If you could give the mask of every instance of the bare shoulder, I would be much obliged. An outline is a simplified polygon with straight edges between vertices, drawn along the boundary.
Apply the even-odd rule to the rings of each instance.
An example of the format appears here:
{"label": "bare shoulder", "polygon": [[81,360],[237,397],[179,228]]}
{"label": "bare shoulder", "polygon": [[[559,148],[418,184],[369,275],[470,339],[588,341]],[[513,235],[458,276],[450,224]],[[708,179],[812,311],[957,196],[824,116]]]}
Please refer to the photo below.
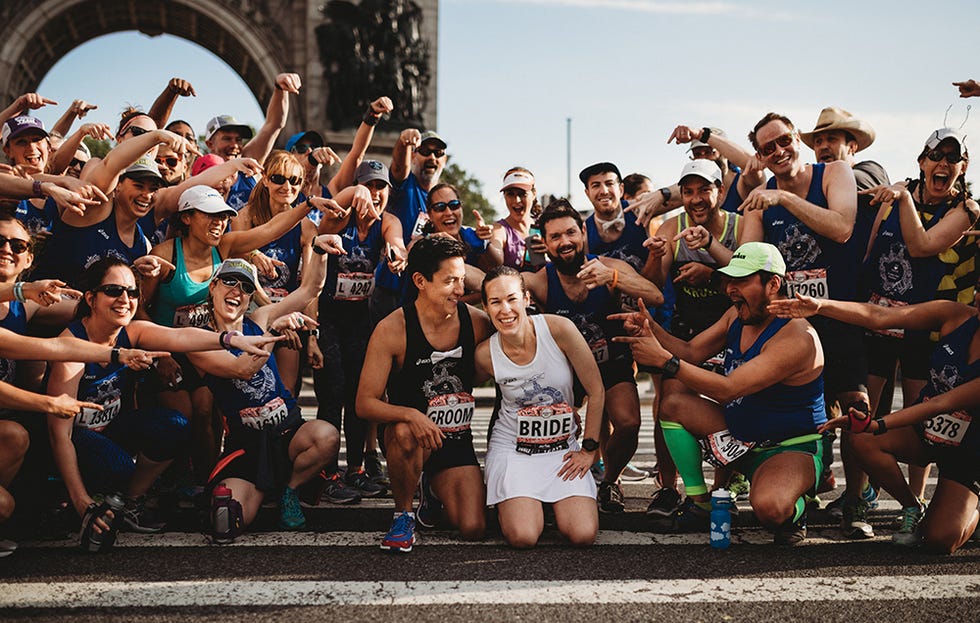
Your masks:
{"label": "bare shoulder", "polygon": [[398,351],[399,344],[401,344],[402,350],[404,350],[406,325],[403,309],[399,308],[391,313],[376,325],[371,337],[371,341],[381,346],[387,351],[394,353]]}
{"label": "bare shoulder", "polygon": [[488,315],[482,310],[474,306],[467,304],[466,309],[470,316],[471,322],[473,329],[475,342],[479,343],[487,339],[492,334],[492,325]]}

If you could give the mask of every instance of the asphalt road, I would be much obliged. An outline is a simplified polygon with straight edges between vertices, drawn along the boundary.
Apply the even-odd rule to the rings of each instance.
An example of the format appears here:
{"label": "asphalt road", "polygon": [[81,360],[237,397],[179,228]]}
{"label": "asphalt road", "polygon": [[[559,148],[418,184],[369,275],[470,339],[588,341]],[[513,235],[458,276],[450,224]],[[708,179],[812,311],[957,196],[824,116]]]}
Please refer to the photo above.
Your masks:
{"label": "asphalt road", "polygon": [[[650,521],[643,513],[653,486],[651,479],[625,484],[628,512],[619,516],[602,516],[598,545],[578,551],[561,545],[555,533],[547,529],[541,544],[529,552],[504,547],[493,520],[486,542],[465,544],[448,531],[426,532],[410,555],[382,552],[377,546],[391,519],[391,498],[366,501],[357,507],[322,506],[306,509],[309,529],[298,534],[275,531],[276,509],[264,507],[251,532],[231,546],[210,546],[200,532],[202,518],[192,509],[180,511],[166,534],[149,536],[124,534],[112,552],[97,556],[83,555],[70,542],[22,543],[16,554],[0,560],[0,620],[197,621],[520,621],[608,620],[613,621],[907,621],[980,621],[980,544],[972,543],[951,557],[891,546],[889,525],[898,505],[885,497],[871,518],[879,537],[870,541],[843,541],[832,519],[822,511],[810,512],[810,539],[797,549],[776,548],[743,503],[730,550],[711,550],[705,534],[677,534],[669,525]],[[652,428],[645,425],[636,463],[652,467]],[[477,418],[483,427],[489,412],[484,399]]]}

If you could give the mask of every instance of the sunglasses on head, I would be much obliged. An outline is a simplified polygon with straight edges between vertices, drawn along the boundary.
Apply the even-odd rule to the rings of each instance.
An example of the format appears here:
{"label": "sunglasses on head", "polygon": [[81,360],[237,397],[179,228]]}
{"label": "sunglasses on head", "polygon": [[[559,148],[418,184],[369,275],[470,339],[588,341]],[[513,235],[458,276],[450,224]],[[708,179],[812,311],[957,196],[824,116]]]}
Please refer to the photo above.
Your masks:
{"label": "sunglasses on head", "polygon": [[0,236],[0,250],[5,244],[9,244],[11,251],[16,254],[21,254],[27,251],[30,247],[29,241],[15,238],[9,238]]}
{"label": "sunglasses on head", "polygon": [[164,165],[170,168],[176,167],[179,161],[179,159],[175,157],[159,157],[155,160],[157,164]]}
{"label": "sunglasses on head", "polygon": [[778,137],[759,146],[758,151],[761,155],[767,157],[775,153],[777,146],[781,148],[786,148],[791,145],[794,137],[794,133],[789,133]]}
{"label": "sunglasses on head", "polygon": [[926,157],[933,162],[940,162],[945,158],[949,164],[956,164],[966,159],[963,155],[953,152],[944,152],[938,149],[934,149],[927,152]]}
{"label": "sunglasses on head", "polygon": [[437,158],[442,158],[445,154],[445,149],[434,149],[423,146],[420,147],[415,150],[420,156],[427,157],[433,155]]}
{"label": "sunglasses on head", "polygon": [[135,286],[128,287],[126,286],[115,284],[104,284],[95,288],[95,291],[100,292],[110,297],[115,298],[121,297],[124,292],[132,299],[139,297],[139,288]]}
{"label": "sunglasses on head", "polygon": [[448,209],[453,210],[459,209],[461,206],[461,202],[458,200],[453,200],[448,202],[441,202],[435,203],[429,206],[429,211],[434,212],[442,212]]}
{"label": "sunglasses on head", "polygon": [[244,294],[249,295],[255,292],[255,285],[250,282],[244,281],[235,277],[226,276],[219,278],[222,284],[230,288],[238,287]]}
{"label": "sunglasses on head", "polygon": [[272,174],[267,177],[271,183],[278,185],[284,184],[288,181],[292,186],[300,186],[303,182],[303,177],[299,176],[291,176],[287,177],[280,174]]}
{"label": "sunglasses on head", "polygon": [[129,126],[122,134],[129,133],[134,137],[139,137],[151,131],[138,126]]}

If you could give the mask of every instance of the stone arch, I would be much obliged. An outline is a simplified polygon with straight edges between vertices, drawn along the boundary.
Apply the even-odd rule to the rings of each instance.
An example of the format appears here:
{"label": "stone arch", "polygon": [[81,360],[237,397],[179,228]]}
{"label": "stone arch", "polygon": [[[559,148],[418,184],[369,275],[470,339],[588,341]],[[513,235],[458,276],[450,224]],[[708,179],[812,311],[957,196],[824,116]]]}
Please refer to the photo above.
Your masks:
{"label": "stone arch", "polygon": [[39,2],[0,2],[0,69],[0,102],[9,102],[24,93],[34,91],[53,65],[74,48],[96,37],[116,32],[134,30],[152,36],[167,33],[195,43],[214,53],[240,75],[262,107],[269,99],[276,74],[290,65],[284,43],[288,40],[282,26],[283,13],[290,0],[43,0]]}

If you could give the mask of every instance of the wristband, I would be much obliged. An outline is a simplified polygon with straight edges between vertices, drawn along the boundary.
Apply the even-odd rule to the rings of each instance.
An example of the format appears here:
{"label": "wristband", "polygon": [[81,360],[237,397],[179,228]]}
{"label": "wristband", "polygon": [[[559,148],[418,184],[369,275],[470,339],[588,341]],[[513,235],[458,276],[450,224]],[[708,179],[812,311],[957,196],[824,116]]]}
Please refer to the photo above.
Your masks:
{"label": "wristband", "polygon": [[41,198],[46,197],[42,189],[42,182],[35,180],[32,186],[32,193],[31,198]]}
{"label": "wristband", "polygon": [[[855,401],[846,406],[849,420],[849,430],[854,433],[861,433],[865,432],[869,429],[872,420],[869,414],[869,408],[866,402],[862,401]],[[855,414],[859,414],[864,417],[860,417]]]}
{"label": "wristband", "polygon": [[25,283],[26,282],[21,281],[14,283],[13,292],[16,301],[21,303],[25,303],[26,299],[24,295],[23,290]]}
{"label": "wristband", "polygon": [[314,253],[322,256],[327,254],[327,250],[316,245],[314,240],[314,242],[312,245],[312,250]]}
{"label": "wristband", "polygon": [[714,240],[713,236],[709,230],[708,232],[709,235],[707,244],[700,248],[703,250],[707,250],[710,247]]}
{"label": "wristband", "polygon": [[275,337],[281,337],[282,333],[274,328],[270,326],[267,330],[269,334]]}
{"label": "wristband", "polygon": [[614,289],[617,287],[619,279],[619,274],[618,270],[614,269],[613,274],[613,276],[610,284],[610,288]]}
{"label": "wristband", "polygon": [[877,423],[877,427],[873,434],[876,435],[883,435],[887,430],[887,426],[882,416],[873,420]]}
{"label": "wristband", "polygon": [[710,138],[711,134],[711,127],[703,127],[700,135],[698,140],[703,143],[707,144]]}
{"label": "wristband", "polygon": [[111,348],[110,360],[111,364],[120,364],[120,359],[121,349],[117,347]]}
{"label": "wristband", "polygon": [[373,127],[380,121],[381,115],[376,115],[370,107],[365,113],[362,118],[362,122],[367,125]]}

